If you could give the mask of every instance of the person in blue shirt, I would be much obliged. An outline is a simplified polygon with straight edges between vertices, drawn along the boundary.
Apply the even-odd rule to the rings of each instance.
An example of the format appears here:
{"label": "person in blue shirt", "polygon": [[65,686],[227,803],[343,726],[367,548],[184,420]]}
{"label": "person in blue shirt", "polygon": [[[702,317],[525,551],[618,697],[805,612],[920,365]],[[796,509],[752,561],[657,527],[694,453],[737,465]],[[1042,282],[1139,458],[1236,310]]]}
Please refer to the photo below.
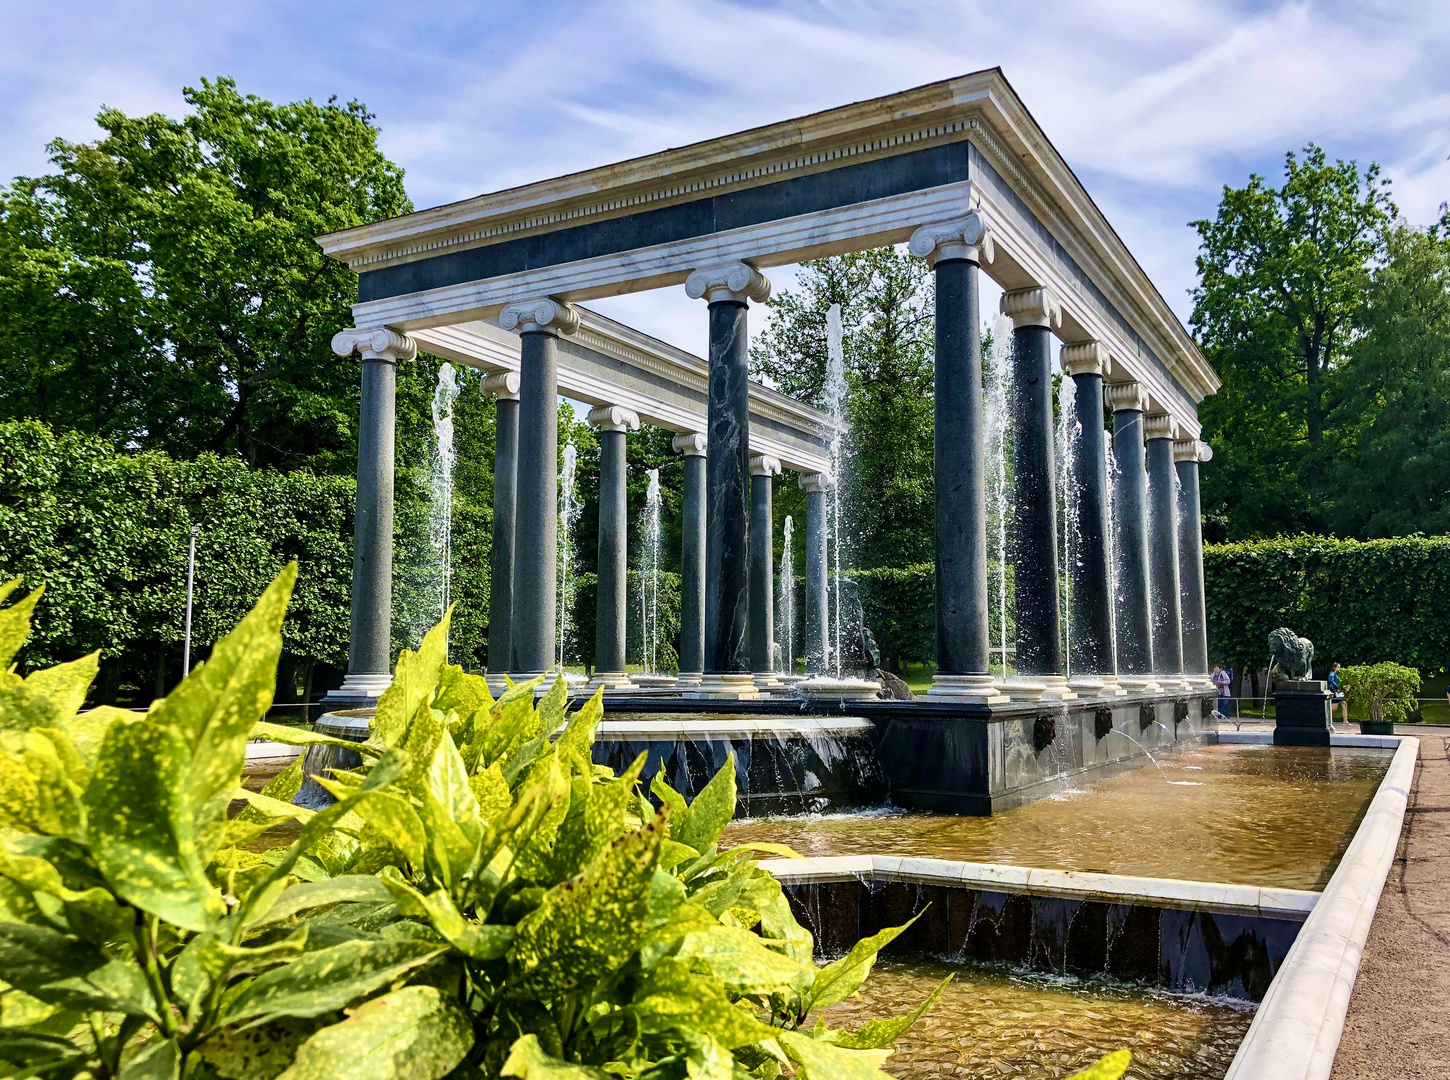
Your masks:
{"label": "person in blue shirt", "polygon": [[1342,690],[1341,679],[1338,673],[1341,665],[1336,661],[1331,667],[1328,677],[1328,681],[1331,694],[1331,720],[1336,709],[1342,710],[1343,719],[1345,723],[1349,723],[1348,711],[1346,697]]}

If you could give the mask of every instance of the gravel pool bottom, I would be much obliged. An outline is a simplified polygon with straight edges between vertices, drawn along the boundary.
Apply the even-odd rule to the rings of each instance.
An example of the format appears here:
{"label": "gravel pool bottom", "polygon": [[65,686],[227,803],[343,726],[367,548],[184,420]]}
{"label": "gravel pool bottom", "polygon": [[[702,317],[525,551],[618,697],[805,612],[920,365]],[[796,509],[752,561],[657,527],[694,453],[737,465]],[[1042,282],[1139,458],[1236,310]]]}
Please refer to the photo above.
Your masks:
{"label": "gravel pool bottom", "polygon": [[967,817],[886,810],[734,821],[727,829],[721,844],[770,841],[787,844],[802,856],[882,854],[1313,890],[1323,889],[1347,846],[1393,756],[1391,751],[1372,749],[1214,745],[1166,759],[1105,779],[990,817]]}
{"label": "gravel pool bottom", "polygon": [[1133,1054],[1128,1080],[1222,1080],[1252,1019],[1252,1009],[1239,1003],[1157,993],[1116,986],[917,961],[882,960],[875,968],[859,997],[826,1009],[827,1024],[852,1029],[872,1018],[903,1013],[918,1004],[947,973],[956,976],[934,1009],[904,1034],[883,1068],[903,1080],[949,1077],[965,1080],[1059,1080],[1089,1065],[1106,1053],[1126,1046]]}

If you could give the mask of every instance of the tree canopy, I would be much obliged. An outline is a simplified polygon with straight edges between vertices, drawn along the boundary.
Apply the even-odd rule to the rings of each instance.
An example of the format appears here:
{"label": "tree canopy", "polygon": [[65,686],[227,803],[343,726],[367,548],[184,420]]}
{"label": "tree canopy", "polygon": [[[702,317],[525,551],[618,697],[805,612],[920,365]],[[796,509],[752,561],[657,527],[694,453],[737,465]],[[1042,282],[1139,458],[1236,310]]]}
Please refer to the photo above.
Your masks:
{"label": "tree canopy", "polygon": [[32,418],[101,435],[117,446],[160,449],[183,458],[203,452],[234,453],[250,464],[350,473],[356,445],[357,371],[330,354],[329,338],[350,319],[356,284],[350,269],[323,256],[313,236],[409,211],[402,171],[379,151],[373,118],[359,102],[274,104],[240,92],[224,77],[185,91],[189,115],[132,117],[107,107],[96,118],[105,136],[90,145],[56,140],[48,146],[54,174],[18,178],[0,193],[0,418]]}
{"label": "tree canopy", "polygon": [[[823,405],[827,358],[826,313],[833,304],[841,304],[846,381],[849,465],[842,490],[853,535],[846,537],[851,564],[859,567],[904,566],[932,558],[934,543],[933,477],[934,293],[931,275],[924,262],[896,248],[882,248],[805,263],[795,289],[783,291],[770,300],[771,322],[752,349],[751,370],[786,393],[817,406]],[[799,512],[789,488],[777,505]]]}

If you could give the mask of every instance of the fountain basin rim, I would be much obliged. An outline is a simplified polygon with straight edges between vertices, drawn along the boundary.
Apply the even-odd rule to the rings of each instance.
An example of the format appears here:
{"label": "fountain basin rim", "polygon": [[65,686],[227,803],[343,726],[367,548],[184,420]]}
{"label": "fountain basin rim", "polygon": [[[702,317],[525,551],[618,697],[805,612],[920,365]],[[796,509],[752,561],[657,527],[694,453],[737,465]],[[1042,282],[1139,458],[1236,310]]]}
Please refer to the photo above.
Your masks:
{"label": "fountain basin rim", "polygon": [[[1328,1080],[1332,1072],[1362,954],[1398,844],[1418,757],[1419,740],[1415,737],[1331,735],[1331,746],[1395,746],[1395,756],[1346,852],[1274,978],[1224,1079],[1228,1080]],[[1261,739],[1224,741],[1270,743],[1272,733],[1262,733]]]}
{"label": "fountain basin rim", "polygon": [[1305,921],[1321,895],[1313,891],[1185,880],[886,855],[865,855],[763,860],[759,863],[784,885],[843,880],[898,881],[1109,903],[1142,903],[1160,907],[1256,917]]}
{"label": "fountain basin rim", "polygon": [[[611,719],[607,713],[597,726],[596,736],[619,740],[703,739],[775,737],[816,738],[840,737],[870,737],[876,726],[868,719],[853,717],[797,715],[768,716],[731,715],[702,717],[698,719]],[[330,713],[318,718],[317,725],[342,734],[343,729],[361,730],[366,739],[366,726],[356,721],[371,719],[375,710],[350,710],[346,712]],[[324,723],[331,717],[339,717],[354,723]],[[566,725],[560,725],[555,734],[562,733]]]}

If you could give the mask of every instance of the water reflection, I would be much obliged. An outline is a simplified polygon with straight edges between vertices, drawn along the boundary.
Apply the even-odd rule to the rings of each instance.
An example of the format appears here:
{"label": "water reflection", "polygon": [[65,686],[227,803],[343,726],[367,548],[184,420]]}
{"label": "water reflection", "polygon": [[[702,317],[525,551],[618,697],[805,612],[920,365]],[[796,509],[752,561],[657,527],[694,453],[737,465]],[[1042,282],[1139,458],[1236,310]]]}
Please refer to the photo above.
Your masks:
{"label": "water reflection", "polygon": [[1218,1080],[1223,1077],[1252,1019],[1252,1009],[1224,1001],[1147,992],[1119,986],[1031,976],[943,964],[886,960],[878,964],[859,997],[826,1010],[829,1025],[854,1029],[870,1018],[903,1013],[921,1001],[948,972],[957,975],[933,1011],[902,1036],[883,1069],[902,1080],[950,1076],[962,1080],[1056,1080],[1085,1067],[1110,1050],[1125,1046],[1133,1053],[1132,1080]]}
{"label": "water reflection", "polygon": [[1211,746],[1162,761],[1162,773],[1148,766],[988,818],[911,813],[814,815],[737,821],[728,827],[722,842],[769,841],[785,843],[804,855],[897,854],[968,861],[1321,890],[1337,864],[1389,764],[1390,752],[1352,748]]}

